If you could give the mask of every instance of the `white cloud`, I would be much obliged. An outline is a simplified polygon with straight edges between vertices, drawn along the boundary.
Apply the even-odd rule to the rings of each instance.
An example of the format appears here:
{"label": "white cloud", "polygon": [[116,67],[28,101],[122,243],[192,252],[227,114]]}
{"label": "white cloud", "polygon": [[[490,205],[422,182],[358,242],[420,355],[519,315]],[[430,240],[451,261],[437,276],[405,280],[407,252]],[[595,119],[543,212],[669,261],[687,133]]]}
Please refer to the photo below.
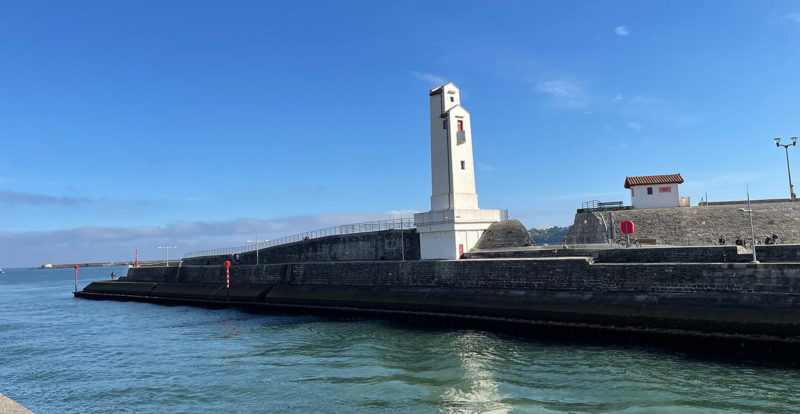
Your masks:
{"label": "white cloud", "polygon": [[586,93],[580,85],[574,82],[562,79],[539,83],[536,87],[537,92],[548,94],[550,97],[551,105],[560,108],[573,109],[582,108],[586,106],[588,102],[588,97]]}
{"label": "white cloud", "polygon": [[24,266],[36,266],[46,263],[72,263],[128,260],[133,258],[135,248],[139,248],[139,258],[143,260],[163,258],[163,252],[155,248],[165,243],[178,246],[175,258],[188,251],[246,245],[246,240],[253,239],[257,233],[260,239],[276,239],[304,232],[341,225],[396,218],[412,218],[414,211],[403,210],[372,213],[346,213],[288,217],[268,220],[245,218],[221,222],[177,222],[161,227],[149,226],[123,227],[86,226],[77,228],[48,231],[0,232],[0,260],[5,267]]}
{"label": "white cloud", "polygon": [[798,22],[800,22],[800,12],[794,12],[796,13],[791,13],[786,16],[787,19],[792,20]]}
{"label": "white cloud", "polygon": [[629,122],[628,121],[627,126],[636,131],[638,131],[642,129],[642,127],[641,123],[637,122]]}
{"label": "white cloud", "polygon": [[491,172],[495,171],[495,168],[491,165],[478,162],[476,165],[478,169],[479,172]]}
{"label": "white cloud", "polygon": [[429,73],[412,72],[412,75],[417,78],[429,82],[433,87],[443,85],[447,83],[446,79],[443,77],[435,74]]}
{"label": "white cloud", "polygon": [[[676,128],[684,128],[693,126],[702,122],[704,118],[703,115],[684,113],[677,103],[669,100],[650,96],[638,95],[631,98],[623,98],[617,101],[617,113],[624,118],[631,119],[637,119],[636,123],[641,126],[645,124],[658,127],[665,126]],[[635,128],[628,124],[629,127]]]}
{"label": "white cloud", "polygon": [[4,190],[0,192],[0,205],[8,205],[10,206],[19,204],[32,205],[36,206],[41,205],[72,205],[91,202],[88,198],[83,197],[63,196],[56,196]]}
{"label": "white cloud", "polygon": [[619,26],[614,29],[615,34],[616,34],[620,36],[627,36],[629,35],[629,31],[627,27],[625,26]]}

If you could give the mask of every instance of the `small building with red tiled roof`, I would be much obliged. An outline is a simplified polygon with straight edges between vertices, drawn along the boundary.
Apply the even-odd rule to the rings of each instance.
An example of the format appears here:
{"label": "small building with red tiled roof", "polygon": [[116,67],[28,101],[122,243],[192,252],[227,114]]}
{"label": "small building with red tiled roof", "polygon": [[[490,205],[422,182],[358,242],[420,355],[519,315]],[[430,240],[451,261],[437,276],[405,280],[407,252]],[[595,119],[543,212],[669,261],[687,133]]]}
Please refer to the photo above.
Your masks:
{"label": "small building with red tiled roof", "polygon": [[688,206],[689,204],[688,198],[682,202],[679,192],[678,184],[683,184],[684,180],[680,174],[668,174],[666,175],[638,176],[634,177],[626,177],[624,187],[631,190],[631,203],[634,209],[678,207],[683,205]]}

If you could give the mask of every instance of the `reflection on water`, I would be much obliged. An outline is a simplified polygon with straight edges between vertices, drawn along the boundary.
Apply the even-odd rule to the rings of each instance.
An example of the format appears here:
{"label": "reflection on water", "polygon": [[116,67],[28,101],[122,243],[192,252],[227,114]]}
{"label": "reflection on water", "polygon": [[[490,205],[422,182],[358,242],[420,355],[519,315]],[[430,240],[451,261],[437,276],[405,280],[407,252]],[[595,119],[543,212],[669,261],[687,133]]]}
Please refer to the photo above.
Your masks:
{"label": "reflection on water", "polygon": [[507,413],[514,407],[504,403],[493,374],[495,367],[491,364],[495,356],[495,338],[483,333],[471,332],[464,332],[455,336],[451,348],[460,360],[463,371],[463,377],[457,386],[446,387],[441,396],[440,412],[448,414],[481,412],[488,413]]}
{"label": "reflection on water", "polygon": [[[0,279],[0,391],[38,414],[57,413],[177,412],[186,413],[272,413],[276,412],[367,413],[383,412],[466,413],[480,412],[773,413],[797,412],[800,405],[800,371],[706,362],[645,350],[537,343],[484,332],[425,330],[379,321],[331,321],[317,317],[250,314],[232,309],[215,310],[180,306],[171,307],[140,303],[73,299],[71,270],[31,271],[8,269]],[[107,279],[109,270],[89,268],[81,272],[81,281]]]}

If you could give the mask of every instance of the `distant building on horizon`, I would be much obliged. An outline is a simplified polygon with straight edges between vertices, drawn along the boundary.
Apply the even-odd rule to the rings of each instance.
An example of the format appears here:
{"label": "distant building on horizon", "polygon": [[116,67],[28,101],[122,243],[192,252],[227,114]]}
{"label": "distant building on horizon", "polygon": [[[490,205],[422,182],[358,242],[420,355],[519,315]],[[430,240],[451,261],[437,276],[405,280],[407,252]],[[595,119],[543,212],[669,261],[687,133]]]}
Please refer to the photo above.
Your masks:
{"label": "distant building on horizon", "polygon": [[690,206],[690,202],[689,197],[680,197],[679,192],[679,184],[685,183],[683,178],[679,172],[678,174],[626,177],[624,187],[631,190],[631,204],[634,209],[663,208],[676,207],[686,207]]}

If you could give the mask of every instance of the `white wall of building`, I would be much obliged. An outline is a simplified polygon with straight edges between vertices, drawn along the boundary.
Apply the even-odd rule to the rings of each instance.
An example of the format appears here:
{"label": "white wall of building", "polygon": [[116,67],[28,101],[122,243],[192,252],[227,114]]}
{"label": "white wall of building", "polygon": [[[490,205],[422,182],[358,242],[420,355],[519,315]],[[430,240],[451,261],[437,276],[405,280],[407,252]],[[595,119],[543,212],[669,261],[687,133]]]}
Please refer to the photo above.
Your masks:
{"label": "white wall of building", "polygon": [[[460,92],[456,86],[450,83],[443,86],[441,92],[430,96],[431,155],[432,183],[431,210],[439,210],[465,208],[478,208],[478,202],[475,185],[470,115],[460,104]],[[463,140],[459,141],[459,124],[463,135]]]}
{"label": "white wall of building", "polygon": [[420,237],[421,259],[425,260],[432,259],[449,259],[454,260],[459,259],[461,253],[467,253],[477,242],[485,230],[477,230],[449,231],[440,231],[420,233]]}
{"label": "white wall of building", "polygon": [[440,210],[421,213],[416,213],[414,217],[415,225],[420,236],[421,259],[456,259],[460,257],[459,252],[462,247],[464,254],[474,247],[483,233],[491,224],[500,220],[500,210],[482,209],[460,209],[456,210]]}
{"label": "white wall of building", "polygon": [[[678,184],[663,184],[631,186],[631,204],[635,209],[676,207],[680,207],[680,198]],[[648,188],[652,189],[652,194],[648,194]]]}
{"label": "white wall of building", "polygon": [[[450,208],[450,202],[449,198],[450,188],[449,143],[447,129],[445,125],[446,120],[440,116],[445,112],[444,98],[445,92],[430,96],[431,173],[432,183],[431,210],[442,210]],[[454,96],[454,101],[459,99],[458,92]],[[445,89],[450,85],[445,85]]]}

